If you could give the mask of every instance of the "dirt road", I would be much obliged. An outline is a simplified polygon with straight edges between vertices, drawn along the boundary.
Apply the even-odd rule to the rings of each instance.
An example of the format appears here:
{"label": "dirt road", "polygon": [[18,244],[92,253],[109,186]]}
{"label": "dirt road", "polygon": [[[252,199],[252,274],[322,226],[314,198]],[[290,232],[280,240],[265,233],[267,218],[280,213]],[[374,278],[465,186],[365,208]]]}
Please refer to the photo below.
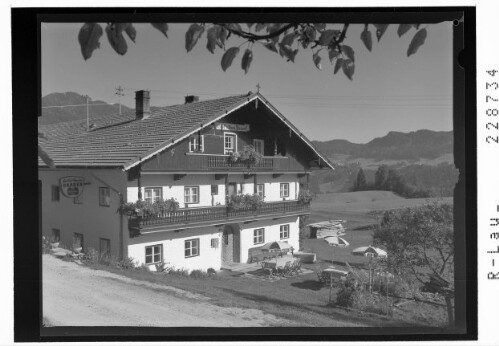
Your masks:
{"label": "dirt road", "polygon": [[190,326],[223,327],[241,327],[278,325],[287,326],[292,322],[253,309],[227,308],[209,304],[209,298],[171,287],[131,279],[108,272],[90,269],[72,262],[65,262],[50,255],[43,255],[43,315],[46,322],[53,326],[156,326],[167,327]]}

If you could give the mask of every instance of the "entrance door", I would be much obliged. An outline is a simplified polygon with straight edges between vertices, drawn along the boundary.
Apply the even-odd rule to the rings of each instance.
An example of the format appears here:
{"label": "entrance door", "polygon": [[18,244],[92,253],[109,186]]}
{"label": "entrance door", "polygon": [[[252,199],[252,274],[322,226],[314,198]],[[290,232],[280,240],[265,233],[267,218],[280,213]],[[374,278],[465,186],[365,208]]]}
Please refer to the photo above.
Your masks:
{"label": "entrance door", "polygon": [[229,226],[225,226],[224,229],[222,237],[222,264],[234,263],[233,262],[234,239],[234,233],[232,227]]}
{"label": "entrance door", "polygon": [[231,225],[226,225],[223,229],[221,250],[222,254],[222,264],[240,263],[240,228],[236,223]]}

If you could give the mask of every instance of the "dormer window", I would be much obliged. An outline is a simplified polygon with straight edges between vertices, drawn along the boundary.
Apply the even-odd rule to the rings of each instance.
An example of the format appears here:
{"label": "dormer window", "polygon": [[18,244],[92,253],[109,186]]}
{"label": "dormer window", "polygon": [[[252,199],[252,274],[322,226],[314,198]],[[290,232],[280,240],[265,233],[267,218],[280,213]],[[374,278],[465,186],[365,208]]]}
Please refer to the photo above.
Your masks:
{"label": "dormer window", "polygon": [[189,142],[189,152],[204,152],[204,135],[200,135],[200,136],[197,135],[195,136],[190,137]]}

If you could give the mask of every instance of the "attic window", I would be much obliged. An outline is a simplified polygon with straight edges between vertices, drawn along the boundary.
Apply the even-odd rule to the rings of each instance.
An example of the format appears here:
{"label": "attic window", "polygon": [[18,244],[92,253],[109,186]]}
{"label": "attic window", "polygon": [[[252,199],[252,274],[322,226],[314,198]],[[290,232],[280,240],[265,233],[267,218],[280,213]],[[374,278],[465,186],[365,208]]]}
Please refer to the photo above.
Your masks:
{"label": "attic window", "polygon": [[190,137],[189,142],[189,152],[204,152],[204,135],[199,135],[201,136],[194,136]]}

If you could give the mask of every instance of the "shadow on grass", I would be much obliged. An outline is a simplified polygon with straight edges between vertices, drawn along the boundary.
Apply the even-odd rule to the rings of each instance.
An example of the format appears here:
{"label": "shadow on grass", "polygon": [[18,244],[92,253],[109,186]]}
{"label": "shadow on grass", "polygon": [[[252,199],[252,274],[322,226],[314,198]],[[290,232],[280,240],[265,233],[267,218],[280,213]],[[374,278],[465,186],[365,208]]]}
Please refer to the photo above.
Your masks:
{"label": "shadow on grass", "polygon": [[315,280],[307,280],[301,282],[291,283],[291,287],[292,286],[303,289],[307,289],[315,291],[319,291],[324,286],[319,281]]}

